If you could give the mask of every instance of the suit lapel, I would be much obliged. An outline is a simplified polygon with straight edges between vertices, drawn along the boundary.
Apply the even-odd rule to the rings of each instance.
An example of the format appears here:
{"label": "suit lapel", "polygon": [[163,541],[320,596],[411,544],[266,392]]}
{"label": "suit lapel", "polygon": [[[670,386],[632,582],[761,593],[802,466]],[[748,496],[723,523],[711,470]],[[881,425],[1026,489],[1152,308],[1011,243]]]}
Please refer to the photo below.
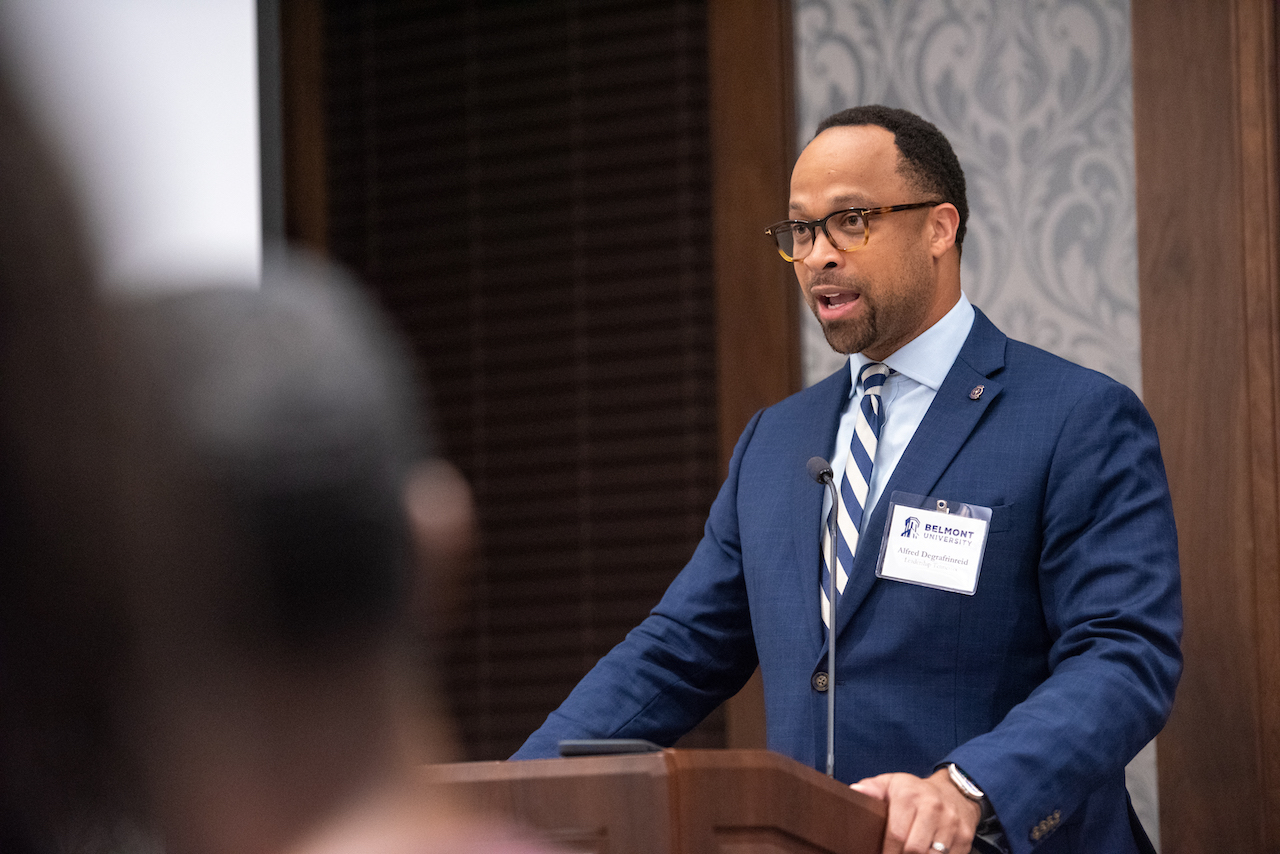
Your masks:
{"label": "suit lapel", "polygon": [[[987,409],[1000,396],[1002,385],[990,377],[1003,367],[1006,338],[976,307],[974,324],[961,350],[883,491],[864,529],[847,586],[838,603],[837,631],[843,631],[876,582],[875,570],[891,495],[896,491],[927,496],[959,453]],[[977,386],[984,386],[976,401],[970,395]]]}

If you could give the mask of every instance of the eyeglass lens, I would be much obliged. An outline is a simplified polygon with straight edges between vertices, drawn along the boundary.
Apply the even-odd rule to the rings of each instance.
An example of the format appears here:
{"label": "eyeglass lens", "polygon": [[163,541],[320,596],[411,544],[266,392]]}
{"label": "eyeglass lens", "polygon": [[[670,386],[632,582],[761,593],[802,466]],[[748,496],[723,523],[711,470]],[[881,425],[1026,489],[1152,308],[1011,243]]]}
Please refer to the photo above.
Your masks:
{"label": "eyeglass lens", "polygon": [[[831,215],[825,222],[825,231],[838,250],[845,251],[858,247],[864,242],[866,230],[864,217],[855,212],[842,211]],[[812,251],[816,228],[821,226],[797,224],[777,229],[775,233],[779,248],[788,256],[796,260],[800,260]]]}

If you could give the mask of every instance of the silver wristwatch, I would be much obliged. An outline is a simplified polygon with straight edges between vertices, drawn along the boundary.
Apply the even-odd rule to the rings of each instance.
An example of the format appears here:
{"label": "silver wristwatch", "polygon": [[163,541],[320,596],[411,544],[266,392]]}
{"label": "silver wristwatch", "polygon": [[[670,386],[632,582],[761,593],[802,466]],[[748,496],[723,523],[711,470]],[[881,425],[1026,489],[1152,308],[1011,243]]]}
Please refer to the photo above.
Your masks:
{"label": "silver wristwatch", "polygon": [[947,768],[949,779],[964,796],[978,804],[981,810],[979,824],[980,828],[994,817],[994,811],[989,800],[984,793],[968,776],[963,773],[955,763],[947,763]]}

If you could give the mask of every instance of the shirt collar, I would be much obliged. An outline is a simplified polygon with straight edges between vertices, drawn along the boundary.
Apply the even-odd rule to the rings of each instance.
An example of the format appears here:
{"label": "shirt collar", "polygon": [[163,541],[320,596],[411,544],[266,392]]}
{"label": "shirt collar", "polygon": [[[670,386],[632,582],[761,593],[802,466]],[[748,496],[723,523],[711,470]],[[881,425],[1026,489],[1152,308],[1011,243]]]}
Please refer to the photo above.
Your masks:
{"label": "shirt collar", "polygon": [[[937,392],[969,335],[975,316],[973,307],[962,291],[958,301],[939,321],[882,361],[894,371]],[[851,395],[856,393],[861,368],[872,361],[860,352],[850,356],[850,368],[852,376]]]}

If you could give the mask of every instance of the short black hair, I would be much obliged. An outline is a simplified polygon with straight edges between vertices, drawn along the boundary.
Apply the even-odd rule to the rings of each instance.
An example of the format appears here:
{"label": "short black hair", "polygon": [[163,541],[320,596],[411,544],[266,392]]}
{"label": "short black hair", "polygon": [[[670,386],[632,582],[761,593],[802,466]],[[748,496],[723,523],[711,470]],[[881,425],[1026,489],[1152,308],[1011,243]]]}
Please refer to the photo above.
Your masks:
{"label": "short black hair", "polygon": [[814,136],[834,127],[872,125],[882,127],[893,133],[900,156],[899,170],[909,182],[923,193],[939,196],[956,207],[960,217],[955,242],[958,249],[962,246],[967,227],[968,211],[964,173],[948,139],[936,126],[910,111],[881,105],[864,105],[840,111],[826,118],[818,126]]}

